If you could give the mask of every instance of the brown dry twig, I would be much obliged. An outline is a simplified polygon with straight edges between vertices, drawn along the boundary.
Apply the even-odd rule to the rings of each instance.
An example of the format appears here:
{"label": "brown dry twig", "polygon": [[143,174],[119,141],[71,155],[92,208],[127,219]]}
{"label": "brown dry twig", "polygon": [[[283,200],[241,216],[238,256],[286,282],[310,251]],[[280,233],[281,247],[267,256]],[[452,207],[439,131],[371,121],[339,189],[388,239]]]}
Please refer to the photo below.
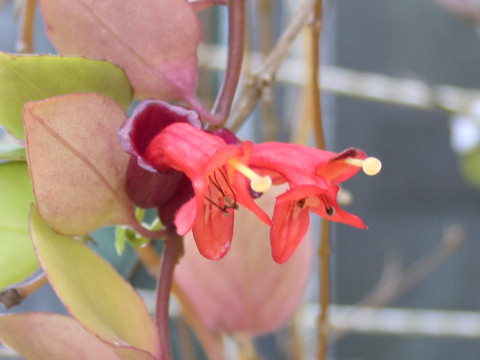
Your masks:
{"label": "brown dry twig", "polygon": [[317,0],[304,0],[301,4],[297,12],[277,42],[275,46],[266,59],[259,71],[252,75],[251,78],[244,87],[241,92],[240,98],[230,117],[230,129],[235,132],[239,129],[245,120],[250,114],[257,103],[265,91],[270,87],[274,80],[275,74],[280,67],[292,44],[302,29],[308,22],[311,17],[313,6]]}
{"label": "brown dry twig", "polygon": [[46,273],[42,272],[37,275],[31,279],[23,283],[5,289],[0,292],[0,302],[2,302],[5,308],[9,309],[14,306],[21,304],[23,300],[47,283]]}

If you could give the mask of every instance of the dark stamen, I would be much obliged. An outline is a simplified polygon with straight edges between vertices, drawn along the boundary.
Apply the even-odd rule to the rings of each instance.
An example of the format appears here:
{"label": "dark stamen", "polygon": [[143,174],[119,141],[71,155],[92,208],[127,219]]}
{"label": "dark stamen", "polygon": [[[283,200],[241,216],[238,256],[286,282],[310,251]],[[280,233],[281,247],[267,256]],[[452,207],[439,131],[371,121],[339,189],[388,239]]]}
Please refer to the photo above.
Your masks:
{"label": "dark stamen", "polygon": [[208,176],[210,181],[221,194],[224,198],[225,194],[218,181],[216,177],[216,172],[213,172],[214,176],[215,182],[210,175]]}
{"label": "dark stamen", "polygon": [[335,213],[335,209],[332,207],[326,207],[326,212],[328,216],[333,216]]}
{"label": "dark stamen", "polygon": [[303,208],[303,207],[305,204],[305,199],[302,199],[297,201],[297,206],[301,207],[299,208]]}
{"label": "dark stamen", "polygon": [[[219,170],[233,197],[233,205],[229,207],[238,208],[238,206],[236,202],[236,196],[228,180],[227,175],[222,171],[224,170],[220,169]],[[229,200],[231,200],[230,197]]]}
{"label": "dark stamen", "polygon": [[335,209],[336,208],[332,207],[325,194],[322,194],[321,196],[322,200],[324,203],[325,209],[328,216],[334,216],[335,214]]}
{"label": "dark stamen", "polygon": [[[236,201],[236,196],[228,180],[227,176],[222,169],[218,169],[218,170],[222,176],[224,181],[227,185],[233,197],[233,199],[228,195],[225,192],[222,188],[218,179],[217,178],[216,171],[213,172],[213,179],[211,175],[207,176],[211,182],[214,186],[220,193],[224,199],[225,205],[223,208],[216,204],[214,205],[221,209],[225,212],[229,208],[238,209],[238,205]],[[214,202],[209,199],[212,203]]]}
{"label": "dark stamen", "polygon": [[206,196],[205,197],[206,201],[207,200],[213,205],[220,210],[221,210],[223,215],[225,216],[229,216],[229,212],[228,214],[227,210],[229,207],[225,205],[224,207],[221,207],[216,203],[212,200]]}

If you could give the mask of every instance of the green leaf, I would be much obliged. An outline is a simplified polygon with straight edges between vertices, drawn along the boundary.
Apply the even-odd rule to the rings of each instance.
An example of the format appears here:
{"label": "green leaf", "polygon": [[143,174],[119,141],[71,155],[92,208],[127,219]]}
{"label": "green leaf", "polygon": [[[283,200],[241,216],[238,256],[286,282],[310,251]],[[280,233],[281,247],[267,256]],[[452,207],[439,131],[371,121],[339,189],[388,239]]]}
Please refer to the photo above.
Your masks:
{"label": "green leaf", "polygon": [[0,164],[0,289],[11,285],[23,280],[33,273],[38,267],[38,263],[30,239],[28,231],[28,217],[30,205],[34,201],[27,167],[26,163],[18,162],[8,163]]}
{"label": "green leaf", "polygon": [[81,325],[73,319],[64,315],[40,313],[29,313],[25,314],[13,314],[0,316],[0,339],[3,343],[12,348],[29,360],[83,360],[88,359],[119,360],[119,358],[113,349],[99,340],[83,329]]}
{"label": "green leaf", "polygon": [[460,169],[463,176],[466,181],[470,184],[480,189],[480,148],[477,148],[472,151],[468,153],[462,155],[460,159]]}
{"label": "green leaf", "polygon": [[77,57],[67,57],[40,55],[21,56],[0,52],[0,123],[17,138],[23,138],[22,110],[26,103],[33,100],[41,100],[57,95],[81,92],[99,92],[116,100],[124,109],[128,108],[132,98],[132,92],[129,81],[122,69],[106,61],[93,60]]}
{"label": "green leaf", "polygon": [[121,256],[124,253],[127,241],[127,234],[128,228],[125,226],[117,226],[115,229],[115,249],[117,253],[117,255]]}
{"label": "green leaf", "polygon": [[83,243],[72,238],[60,235],[52,231],[39,215],[35,207],[32,207],[30,223],[31,236],[40,262],[48,277],[50,283],[58,296],[72,315],[90,331],[112,347],[122,359],[158,359],[160,354],[158,337],[156,327],[141,298],[130,285],[116,272],[112,266],[101,258]]}
{"label": "green leaf", "polygon": [[127,226],[117,226],[115,230],[115,236],[116,234],[115,243],[115,247],[116,251],[119,256],[123,254],[127,242],[133,247],[140,247],[148,243],[151,240],[147,238],[138,234],[133,230]]}
{"label": "green leaf", "polygon": [[7,142],[1,142],[0,145],[0,161],[26,161],[26,152],[25,147],[13,143]]}

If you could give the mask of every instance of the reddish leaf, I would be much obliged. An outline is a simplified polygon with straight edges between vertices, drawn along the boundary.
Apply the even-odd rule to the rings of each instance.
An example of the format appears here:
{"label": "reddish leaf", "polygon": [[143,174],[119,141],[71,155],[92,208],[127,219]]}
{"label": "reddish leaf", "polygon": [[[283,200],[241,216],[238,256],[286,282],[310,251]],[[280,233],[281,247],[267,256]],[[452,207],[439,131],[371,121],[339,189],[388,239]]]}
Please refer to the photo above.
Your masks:
{"label": "reddish leaf", "polygon": [[57,314],[33,313],[21,314],[4,315],[0,316],[0,340],[6,345],[12,348],[29,360],[82,360],[89,359],[118,360],[120,359],[110,347],[103,343],[83,329],[79,323],[73,319],[69,317]]}
{"label": "reddish leaf", "polygon": [[106,0],[102,1],[88,0],[42,0],[40,4],[47,27],[47,32],[52,42],[60,53],[67,55],[78,55],[98,59],[108,60],[122,67],[126,72],[133,86],[136,98],[161,98],[165,100],[186,99],[193,97],[196,82],[197,62],[197,47],[201,39],[201,31],[199,21],[192,7],[184,0],[154,0],[126,1]]}
{"label": "reddish leaf", "polygon": [[124,182],[129,157],[121,148],[118,137],[118,130],[127,117],[122,110],[112,99],[100,94],[90,93],[65,95],[27,104],[24,113],[28,162],[37,206],[43,219],[56,230],[64,234],[75,235],[85,234],[105,225],[120,223],[128,223],[133,208],[127,199]]}

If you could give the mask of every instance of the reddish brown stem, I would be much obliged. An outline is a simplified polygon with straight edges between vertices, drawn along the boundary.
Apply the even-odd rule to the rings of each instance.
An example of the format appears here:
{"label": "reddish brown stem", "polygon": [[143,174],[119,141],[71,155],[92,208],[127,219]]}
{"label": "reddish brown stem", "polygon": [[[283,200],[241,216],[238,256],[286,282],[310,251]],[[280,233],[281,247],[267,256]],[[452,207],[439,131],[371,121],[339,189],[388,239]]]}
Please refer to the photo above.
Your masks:
{"label": "reddish brown stem", "polygon": [[223,81],[222,86],[213,109],[213,113],[220,116],[223,125],[229,116],[235,94],[240,76],[243,59],[244,49],[244,37],[245,15],[245,5],[244,0],[228,0],[229,28],[228,51],[228,57],[226,71]]}
{"label": "reddish brown stem", "polygon": [[[183,316],[194,331],[196,336],[199,340],[208,356],[208,360],[224,360],[223,351],[222,340],[220,335],[209,330],[199,317],[194,308],[193,305],[180,287],[174,281],[172,285],[172,292],[181,304],[183,312]],[[161,258],[150,243],[148,245],[141,248],[136,248],[136,251],[141,261],[146,268],[148,273],[154,277],[158,275],[161,263]]]}
{"label": "reddish brown stem", "polygon": [[170,295],[172,288],[174,270],[179,259],[183,254],[183,237],[178,236],[173,228],[169,233],[168,237],[165,241],[165,245],[158,279],[157,290],[156,317],[162,355],[162,360],[173,360],[173,354],[170,340],[169,321],[169,317],[168,312]]}

